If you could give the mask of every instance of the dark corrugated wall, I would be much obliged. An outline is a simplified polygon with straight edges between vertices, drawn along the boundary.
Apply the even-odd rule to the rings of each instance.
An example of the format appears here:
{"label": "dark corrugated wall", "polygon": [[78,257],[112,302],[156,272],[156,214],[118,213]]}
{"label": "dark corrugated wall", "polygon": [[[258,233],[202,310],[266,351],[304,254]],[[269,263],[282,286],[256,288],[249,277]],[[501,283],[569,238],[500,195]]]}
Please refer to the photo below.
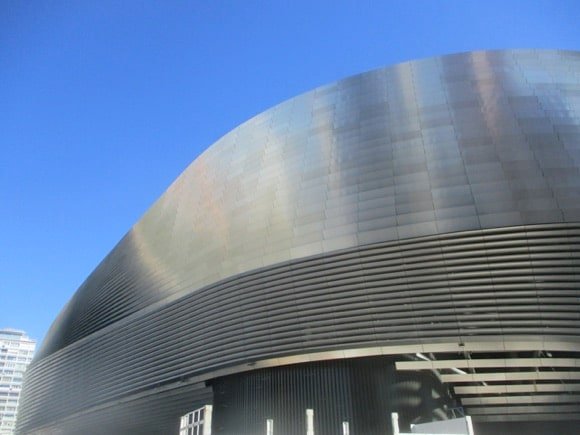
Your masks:
{"label": "dark corrugated wall", "polygon": [[442,418],[445,414],[444,408],[454,405],[450,395],[433,374],[414,373],[410,376],[396,372],[392,359],[381,357],[366,358],[313,363],[258,370],[241,375],[223,377],[213,381],[214,395],[213,434],[224,435],[252,435],[266,433],[266,419],[274,419],[274,435],[304,435],[306,431],[306,409],[314,409],[314,426],[316,435],[334,435],[342,433],[342,421],[349,421],[351,435],[383,435],[391,432],[390,412],[399,412],[401,425],[407,427],[409,423]]}

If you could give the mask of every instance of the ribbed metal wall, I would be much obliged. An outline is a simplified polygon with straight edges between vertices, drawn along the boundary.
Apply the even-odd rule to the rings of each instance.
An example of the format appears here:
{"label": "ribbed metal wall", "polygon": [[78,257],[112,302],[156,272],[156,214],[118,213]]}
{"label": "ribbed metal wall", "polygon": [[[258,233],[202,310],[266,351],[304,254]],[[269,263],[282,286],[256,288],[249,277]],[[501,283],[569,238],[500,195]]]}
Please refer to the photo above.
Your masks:
{"label": "ribbed metal wall", "polygon": [[379,244],[301,260],[249,273],[224,281],[152,311],[120,322],[102,333],[61,350],[33,365],[27,373],[26,389],[36,393],[20,411],[19,425],[46,423],[89,407],[201,373],[216,371],[221,368],[284,355],[297,355],[329,350],[416,343],[464,343],[475,337],[497,337],[497,350],[509,348],[509,338],[555,342],[578,339],[580,293],[580,225],[554,225],[490,230],[428,237],[402,242]]}
{"label": "ribbed metal wall", "polygon": [[319,358],[311,354],[327,352],[321,359],[396,352],[393,347],[442,343],[442,351],[481,339],[504,350],[522,341],[534,341],[543,349],[578,348],[580,327],[579,262],[580,213],[580,53],[545,50],[518,50],[470,53],[412,62],[359,75],[307,93],[266,111],[226,135],[199,157],[178,179],[93,272],[56,319],[27,375],[19,415],[19,433],[29,433],[40,427],[58,429],[68,416],[99,415],[100,407],[192,379],[202,381],[252,368],[251,363],[274,365]]}
{"label": "ribbed metal wall", "polygon": [[393,433],[389,413],[399,411],[401,426],[409,430],[409,424],[446,418],[445,408],[455,405],[446,389],[433,374],[411,375],[396,372],[392,358],[384,357],[366,358],[302,364],[258,370],[245,374],[239,374],[217,379],[211,382],[214,389],[214,404],[213,408],[215,423],[211,432],[217,435],[253,435],[265,433],[266,419],[274,420],[275,435],[304,435],[306,426],[306,409],[314,410],[314,429],[316,435],[336,435],[342,433],[342,422],[349,422],[350,435],[385,435]]}
{"label": "ribbed metal wall", "polygon": [[151,304],[192,291],[238,273],[306,256],[366,244],[465,230],[540,223],[580,221],[579,124],[580,54],[576,52],[518,50],[467,53],[406,63],[348,78],[289,100],[257,116],[224,136],[194,161],[81,286],[44,340],[39,358]]}
{"label": "ribbed metal wall", "polygon": [[153,388],[145,394],[138,394],[131,397],[109,402],[82,412],[70,414],[60,420],[58,424],[40,425],[26,432],[35,435],[59,435],[63,434],[88,435],[115,434],[138,435],[152,434],[163,435],[175,435],[179,433],[179,427],[180,417],[190,411],[211,403],[213,399],[212,389],[203,385],[178,383],[170,388]]}

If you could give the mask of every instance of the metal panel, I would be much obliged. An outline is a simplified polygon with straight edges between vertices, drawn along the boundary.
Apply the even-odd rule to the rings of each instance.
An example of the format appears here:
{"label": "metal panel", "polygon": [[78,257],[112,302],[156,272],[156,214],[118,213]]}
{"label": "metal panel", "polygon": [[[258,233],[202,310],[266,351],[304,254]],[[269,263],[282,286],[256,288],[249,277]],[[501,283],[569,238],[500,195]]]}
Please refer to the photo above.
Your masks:
{"label": "metal panel", "polygon": [[414,361],[403,361],[395,363],[397,370],[431,370],[455,368],[479,368],[536,367],[561,367],[580,368],[580,360],[569,358],[506,358],[504,359],[475,359],[453,360]]}
{"label": "metal panel", "polygon": [[504,405],[519,404],[541,404],[572,403],[576,403],[580,402],[580,395],[566,394],[568,395],[527,395],[523,396],[519,395],[499,397],[480,397],[462,398],[462,404],[468,406]]}
{"label": "metal panel", "polygon": [[554,384],[535,384],[489,385],[467,386],[454,386],[455,393],[461,395],[475,395],[498,394],[525,393],[538,393],[557,392],[561,393],[572,392],[580,392],[580,384],[575,384],[571,383],[563,384],[559,382]]}
{"label": "metal panel", "polygon": [[512,381],[535,380],[580,380],[580,372],[549,371],[543,372],[532,371],[528,372],[512,372],[504,373],[500,372],[486,373],[451,374],[441,375],[442,381],[446,383],[486,382],[491,381],[501,382]]}

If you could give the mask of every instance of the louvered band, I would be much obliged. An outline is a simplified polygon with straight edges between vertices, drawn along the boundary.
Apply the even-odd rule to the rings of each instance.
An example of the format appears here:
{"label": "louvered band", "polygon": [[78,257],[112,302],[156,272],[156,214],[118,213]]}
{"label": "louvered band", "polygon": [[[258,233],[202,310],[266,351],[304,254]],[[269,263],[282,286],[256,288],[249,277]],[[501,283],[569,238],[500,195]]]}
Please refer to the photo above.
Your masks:
{"label": "louvered band", "polygon": [[532,350],[576,350],[580,340],[580,224],[557,224],[516,227],[456,233],[364,246],[277,265],[236,276],[198,290],[171,302],[160,303],[124,319],[35,363],[27,373],[24,405],[19,412],[20,432],[52,423],[75,413],[190,378],[208,379],[225,374],[296,362],[380,354],[401,354],[438,346],[441,353],[465,349],[484,352],[517,350],[523,343]]}

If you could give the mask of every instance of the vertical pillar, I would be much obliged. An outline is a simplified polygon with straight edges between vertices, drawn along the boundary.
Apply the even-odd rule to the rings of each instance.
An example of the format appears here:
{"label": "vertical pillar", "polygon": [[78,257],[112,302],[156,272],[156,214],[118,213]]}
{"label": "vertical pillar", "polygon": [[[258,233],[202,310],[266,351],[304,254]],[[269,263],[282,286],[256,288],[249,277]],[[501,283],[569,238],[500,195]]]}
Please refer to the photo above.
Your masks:
{"label": "vertical pillar", "polygon": [[211,405],[206,405],[205,407],[204,418],[203,431],[203,435],[211,435],[212,417],[213,406]]}
{"label": "vertical pillar", "polygon": [[398,420],[398,413],[394,412],[392,413],[391,414],[391,419],[393,430],[393,435],[400,435],[399,425]]}
{"label": "vertical pillar", "polygon": [[474,435],[473,423],[472,422],[471,416],[465,416],[466,423],[467,425],[468,435]]}
{"label": "vertical pillar", "polygon": [[347,421],[343,421],[342,424],[342,429],[343,435],[350,435],[349,426],[349,422]]}
{"label": "vertical pillar", "polygon": [[266,435],[272,435],[274,434],[273,423],[273,419],[267,419],[266,422]]}
{"label": "vertical pillar", "polygon": [[314,410],[312,409],[307,409],[306,412],[306,435],[314,435]]}

